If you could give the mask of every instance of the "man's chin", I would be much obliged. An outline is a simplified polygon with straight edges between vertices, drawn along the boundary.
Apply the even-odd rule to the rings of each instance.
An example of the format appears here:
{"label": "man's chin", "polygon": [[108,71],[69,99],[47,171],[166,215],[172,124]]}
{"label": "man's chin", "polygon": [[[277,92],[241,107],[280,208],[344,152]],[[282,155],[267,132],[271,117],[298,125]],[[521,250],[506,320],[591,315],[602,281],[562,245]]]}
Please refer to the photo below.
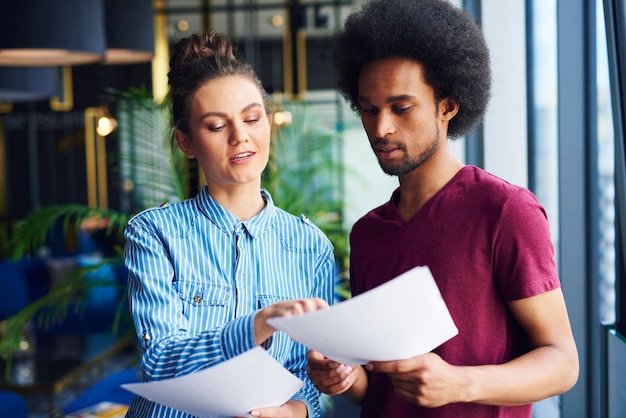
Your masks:
{"label": "man's chin", "polygon": [[382,171],[386,174],[390,176],[398,176],[402,174],[401,170],[397,167],[386,165],[380,164]]}

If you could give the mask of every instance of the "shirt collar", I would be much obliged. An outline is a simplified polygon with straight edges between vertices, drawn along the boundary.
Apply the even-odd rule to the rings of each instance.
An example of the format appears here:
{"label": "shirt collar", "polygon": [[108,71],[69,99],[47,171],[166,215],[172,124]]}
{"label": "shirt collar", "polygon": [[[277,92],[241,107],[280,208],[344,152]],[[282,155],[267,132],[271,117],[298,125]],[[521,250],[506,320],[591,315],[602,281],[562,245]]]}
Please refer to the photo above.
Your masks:
{"label": "shirt collar", "polygon": [[206,185],[195,197],[196,204],[199,210],[212,222],[226,234],[230,234],[235,232],[239,225],[243,225],[243,228],[253,237],[257,237],[269,228],[277,210],[269,193],[264,189],[260,189],[261,194],[266,203],[264,209],[259,213],[253,217],[243,222],[236,217],[222,206],[209,194]]}

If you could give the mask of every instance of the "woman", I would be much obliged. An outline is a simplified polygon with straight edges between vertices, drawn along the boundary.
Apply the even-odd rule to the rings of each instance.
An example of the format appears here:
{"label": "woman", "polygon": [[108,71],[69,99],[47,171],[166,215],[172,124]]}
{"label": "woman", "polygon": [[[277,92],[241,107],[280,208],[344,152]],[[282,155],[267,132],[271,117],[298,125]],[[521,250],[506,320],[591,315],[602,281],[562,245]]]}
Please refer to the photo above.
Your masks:
{"label": "woman", "polygon": [[[275,332],[266,322],[268,318],[301,313],[327,307],[333,296],[333,248],[327,238],[305,218],[299,219],[274,206],[271,196],[261,186],[261,174],[268,162],[270,148],[271,116],[267,109],[265,92],[251,65],[236,57],[229,39],[214,30],[201,36],[195,35],[183,39],[174,47],[170,63],[169,81],[175,141],[187,157],[196,159],[206,178],[206,185],[193,199],[143,211],[129,222],[126,229],[125,263],[129,270],[129,296],[131,310],[140,344],[141,366],[147,380],[158,380],[192,373],[236,356],[258,345],[264,346],[274,358],[304,382],[305,386],[284,405],[252,411],[254,417],[320,417],[319,394],[306,375],[306,348]],[[128,417],[185,417],[189,415],[136,396],[129,409]]]}

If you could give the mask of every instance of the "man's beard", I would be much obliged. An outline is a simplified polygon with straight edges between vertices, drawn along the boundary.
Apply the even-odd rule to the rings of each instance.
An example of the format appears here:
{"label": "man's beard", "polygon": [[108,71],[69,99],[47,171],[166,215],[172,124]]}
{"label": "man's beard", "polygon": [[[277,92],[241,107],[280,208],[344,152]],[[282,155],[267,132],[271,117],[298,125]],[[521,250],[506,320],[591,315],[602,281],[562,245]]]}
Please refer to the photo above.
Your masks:
{"label": "man's beard", "polygon": [[[386,164],[378,158],[381,169],[387,174],[391,176],[401,176],[409,173],[420,167],[430,159],[436,152],[439,148],[440,144],[439,130],[437,125],[435,125],[436,131],[434,140],[429,147],[417,156],[417,158],[410,158],[406,151],[406,144],[398,144],[398,148],[404,152],[404,156],[399,164]],[[392,142],[382,139],[372,145],[388,144]]]}

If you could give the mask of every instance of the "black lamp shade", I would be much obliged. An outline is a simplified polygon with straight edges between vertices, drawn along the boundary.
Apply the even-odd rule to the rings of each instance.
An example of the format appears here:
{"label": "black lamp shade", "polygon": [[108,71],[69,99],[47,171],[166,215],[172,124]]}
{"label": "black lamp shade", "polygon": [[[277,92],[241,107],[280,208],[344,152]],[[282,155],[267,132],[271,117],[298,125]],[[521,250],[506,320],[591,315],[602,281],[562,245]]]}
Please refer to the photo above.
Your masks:
{"label": "black lamp shade", "polygon": [[0,66],[47,66],[78,65],[102,61],[106,45],[105,37],[103,0],[57,0],[51,1],[29,0],[0,0]]}
{"label": "black lamp shade", "polygon": [[150,61],[154,55],[154,16],[152,0],[105,0],[104,6],[105,14],[106,42],[107,46],[104,64],[130,64]]}
{"label": "black lamp shade", "polygon": [[17,67],[0,67],[0,102],[27,102],[48,99],[56,93],[55,73],[53,68],[48,68],[44,67],[36,68],[29,67],[25,68]]}

